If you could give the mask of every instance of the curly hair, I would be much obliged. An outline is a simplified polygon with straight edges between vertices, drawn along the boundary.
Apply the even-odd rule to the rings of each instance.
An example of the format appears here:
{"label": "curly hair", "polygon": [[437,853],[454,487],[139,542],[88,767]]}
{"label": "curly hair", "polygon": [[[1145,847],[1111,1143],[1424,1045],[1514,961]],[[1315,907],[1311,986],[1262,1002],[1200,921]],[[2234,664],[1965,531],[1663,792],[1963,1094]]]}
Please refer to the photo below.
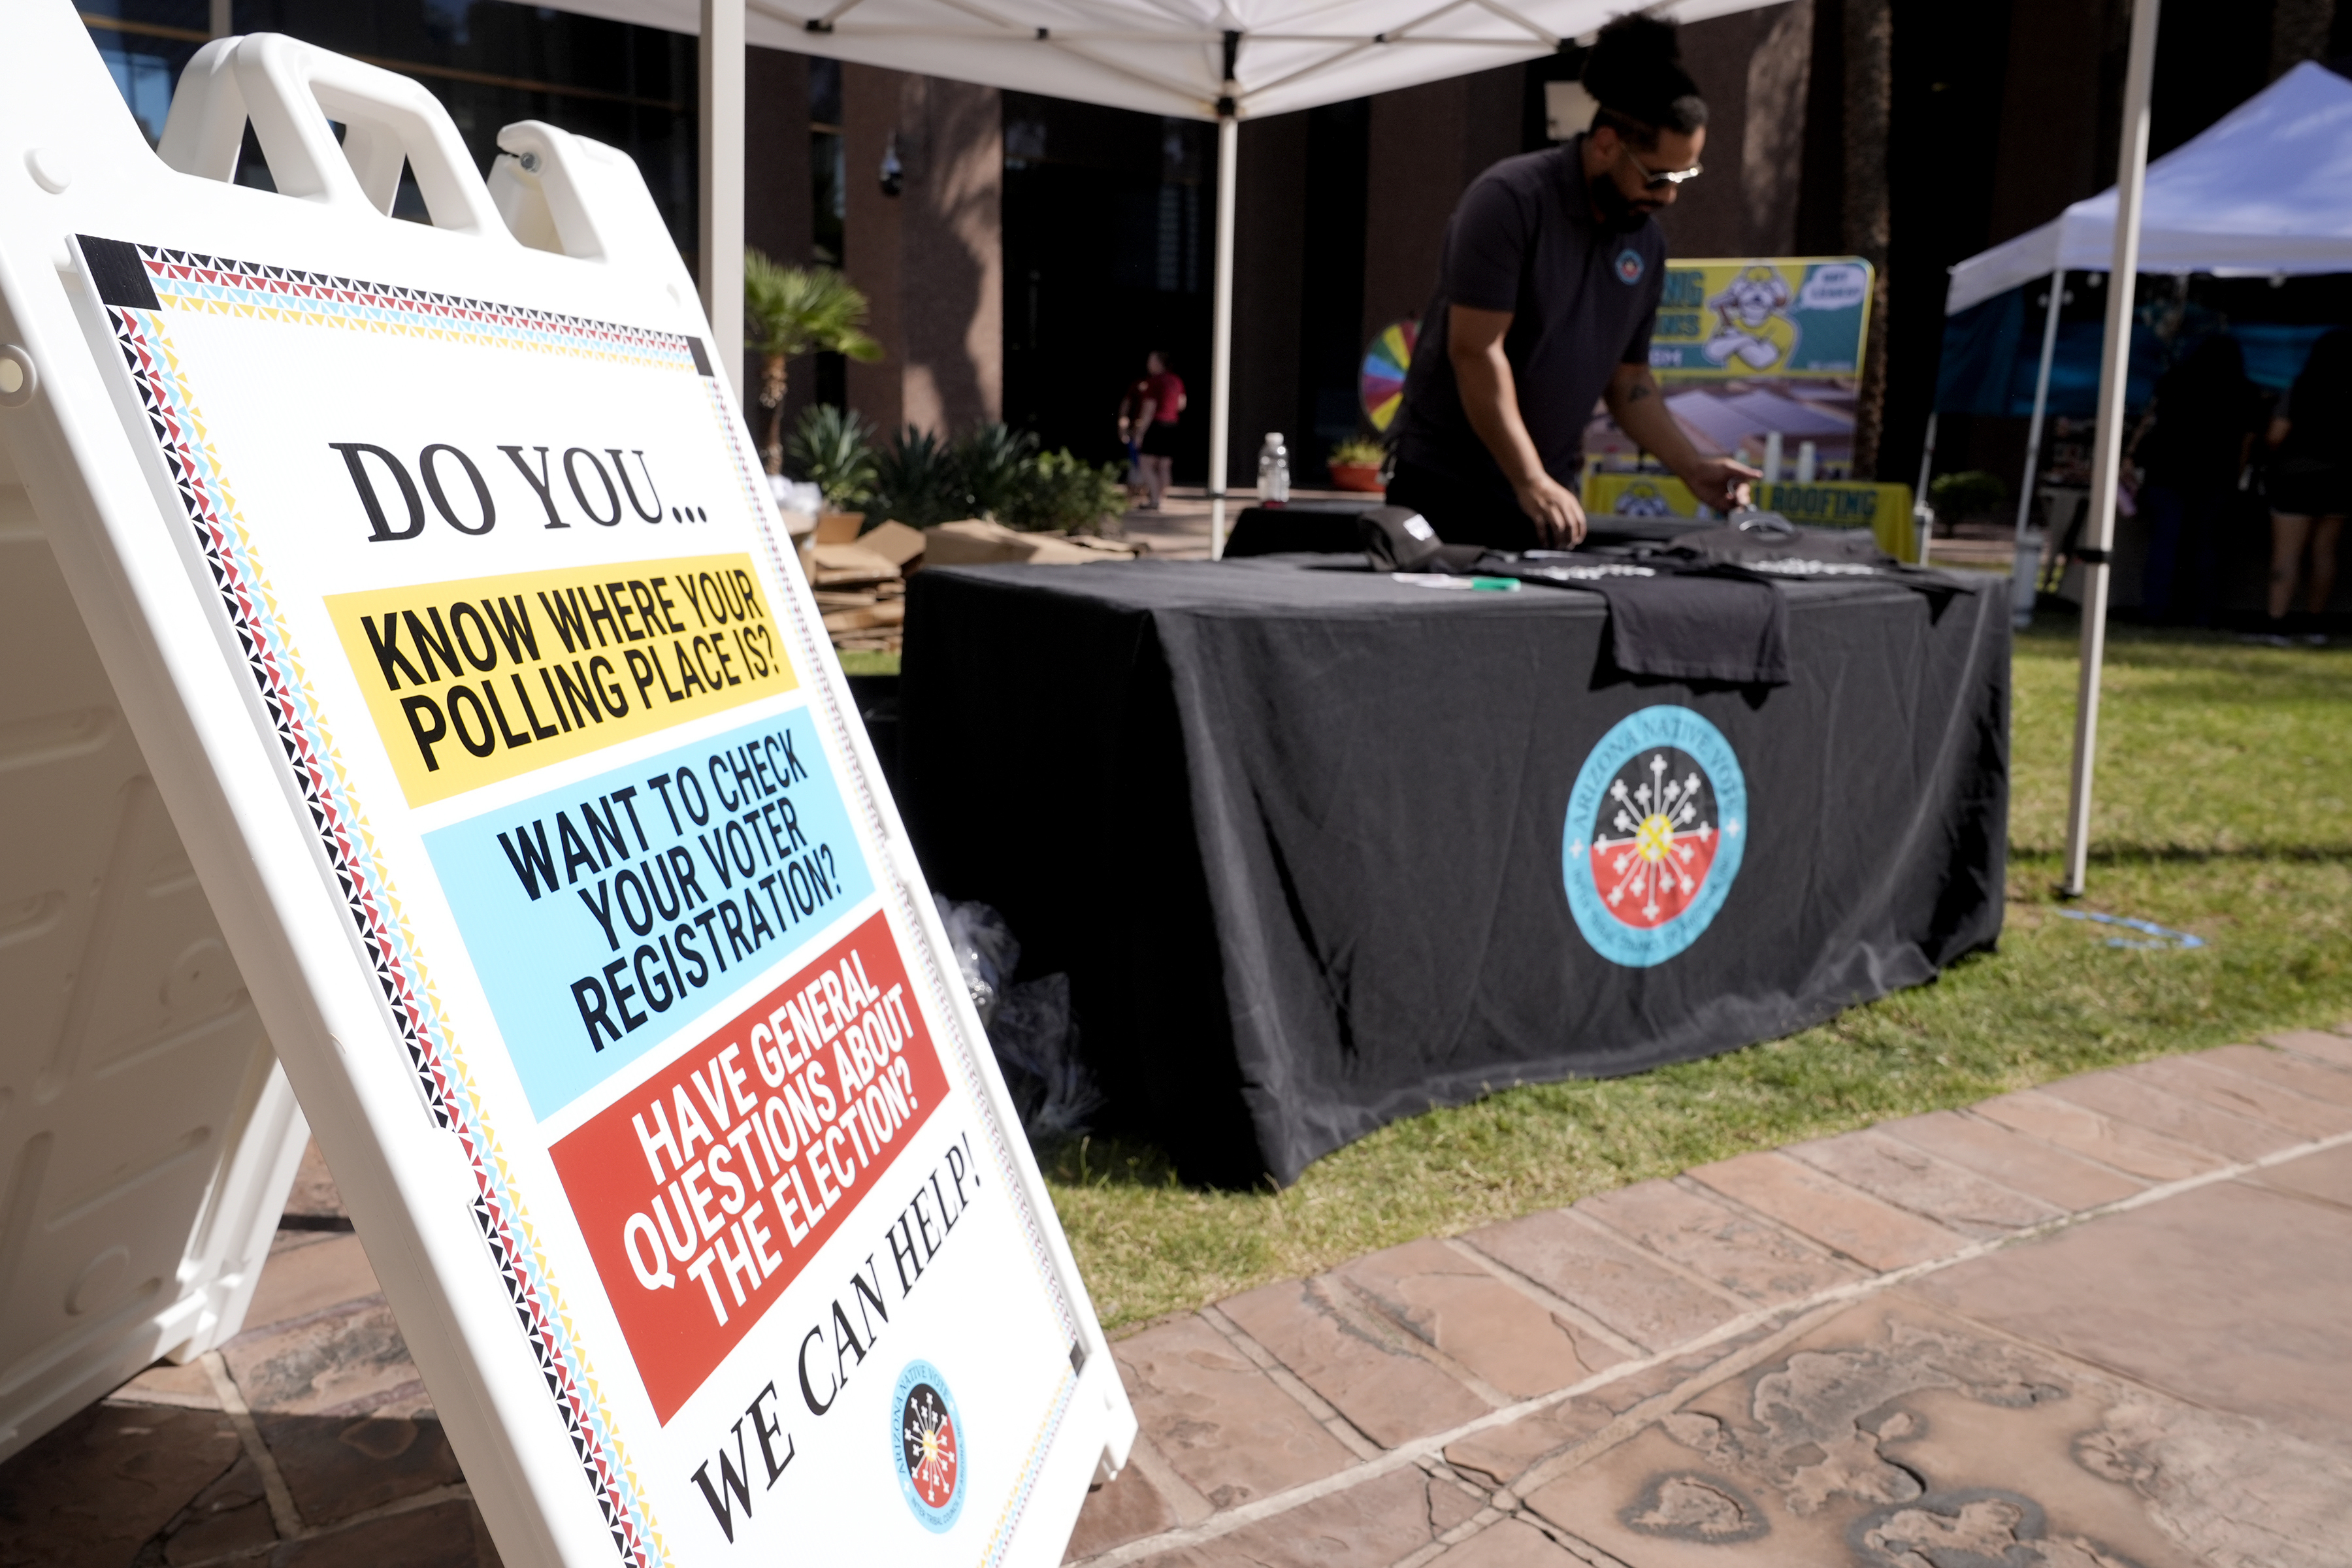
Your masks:
{"label": "curly hair", "polygon": [[1681,64],[1677,26],[1644,15],[1622,16],[1601,29],[1582,69],[1582,83],[1601,107],[1593,123],[1606,126],[1640,146],[1653,146],[1662,130],[1687,135],[1706,125],[1708,111],[1696,82]]}

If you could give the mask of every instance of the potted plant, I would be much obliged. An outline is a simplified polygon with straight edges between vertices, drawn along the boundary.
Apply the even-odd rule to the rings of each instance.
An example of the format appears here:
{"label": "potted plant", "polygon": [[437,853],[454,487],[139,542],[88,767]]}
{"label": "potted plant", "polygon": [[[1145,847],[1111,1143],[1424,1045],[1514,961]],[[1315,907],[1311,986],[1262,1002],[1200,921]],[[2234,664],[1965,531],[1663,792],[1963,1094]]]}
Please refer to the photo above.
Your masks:
{"label": "potted plant", "polygon": [[1115,523],[1126,506],[1126,495],[1119,468],[1112,464],[1097,465],[1078,458],[1065,448],[1032,458],[1024,464],[1016,490],[1009,499],[1004,520],[1013,529],[1025,531],[1063,531],[1074,533],[1098,533],[1108,521]]}
{"label": "potted plant", "polygon": [[1009,511],[1027,484],[1038,450],[1038,438],[1030,432],[1014,430],[998,420],[979,424],[955,445],[955,463],[971,509],[971,515],[992,521]]}
{"label": "potted plant", "polygon": [[871,498],[879,475],[873,426],[857,413],[827,405],[813,405],[803,410],[790,442],[790,457],[794,470],[821,488],[829,511],[820,518],[819,542],[844,542],[856,539],[863,524],[862,505]]}
{"label": "potted plant", "polygon": [[877,454],[877,477],[868,509],[882,518],[896,521],[918,530],[972,515],[953,447],[932,434],[909,424],[888,449]]}
{"label": "potted plant", "polygon": [[1369,438],[1358,437],[1339,442],[1331,449],[1328,459],[1333,484],[1342,490],[1378,493],[1384,489],[1381,470],[1387,455],[1381,444]]}

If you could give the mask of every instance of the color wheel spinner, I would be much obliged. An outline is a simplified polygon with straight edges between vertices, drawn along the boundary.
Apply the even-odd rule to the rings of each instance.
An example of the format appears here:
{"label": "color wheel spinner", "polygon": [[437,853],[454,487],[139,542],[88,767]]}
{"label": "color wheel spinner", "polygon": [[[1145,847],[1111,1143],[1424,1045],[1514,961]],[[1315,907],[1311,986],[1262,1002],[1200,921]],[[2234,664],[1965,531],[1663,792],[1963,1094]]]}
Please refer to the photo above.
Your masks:
{"label": "color wheel spinner", "polygon": [[1417,322],[1409,317],[1386,327],[1375,336],[1363,359],[1360,374],[1360,399],[1364,412],[1377,432],[1385,433],[1393,422],[1401,405],[1402,390],[1417,337]]}

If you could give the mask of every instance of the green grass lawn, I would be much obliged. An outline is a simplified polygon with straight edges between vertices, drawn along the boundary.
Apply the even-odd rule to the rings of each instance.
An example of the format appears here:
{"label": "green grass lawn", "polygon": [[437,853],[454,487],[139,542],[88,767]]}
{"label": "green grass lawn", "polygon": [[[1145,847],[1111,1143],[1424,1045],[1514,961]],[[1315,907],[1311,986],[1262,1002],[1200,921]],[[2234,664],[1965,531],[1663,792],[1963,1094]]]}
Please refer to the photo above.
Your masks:
{"label": "green grass lawn", "polygon": [[1097,1142],[1061,1150],[1048,1164],[1054,1199],[1106,1327],[1116,1330],[1423,1235],[1451,1233],[1737,1153],[1949,1106],[2099,1067],[2352,1017],[2352,649],[2260,649],[2209,635],[2117,629],[2110,638],[2090,886],[2079,907],[2140,917],[2203,937],[2202,950],[2150,952],[2108,947],[2113,930],[2058,915],[2075,674],[2074,622],[2046,620],[2017,644],[2010,899],[2000,952],[1966,960],[1936,984],[1889,997],[1790,1038],[1632,1078],[1522,1088],[1392,1125],[1316,1163],[1290,1190],[1234,1194],[1181,1186],[1151,1150]]}

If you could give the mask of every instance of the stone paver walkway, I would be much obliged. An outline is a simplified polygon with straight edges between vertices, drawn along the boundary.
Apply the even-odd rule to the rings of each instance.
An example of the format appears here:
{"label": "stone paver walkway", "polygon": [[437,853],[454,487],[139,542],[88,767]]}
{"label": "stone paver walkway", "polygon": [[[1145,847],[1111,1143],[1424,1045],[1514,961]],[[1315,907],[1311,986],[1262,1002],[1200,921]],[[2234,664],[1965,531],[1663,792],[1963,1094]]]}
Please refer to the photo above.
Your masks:
{"label": "stone paver walkway", "polygon": [[161,1363],[0,1465],[0,1565],[68,1568],[197,1568],[218,1563],[272,1568],[496,1568],[499,1560],[316,1146],[307,1155],[240,1335],[185,1367]]}
{"label": "stone paver walkway", "polygon": [[[2352,1026],[2141,1064],[1646,1183],[1454,1238],[1421,1240],[1148,1328],[1113,1346],[1144,1428],[1129,1469],[1088,1500],[1070,1555],[1089,1564],[1600,1568],[2342,1568],[2352,1549]],[[188,1367],[157,1366],[0,1467],[0,1566],[442,1568],[499,1561],[395,1326],[314,1151],[239,1338]]]}
{"label": "stone paver walkway", "polygon": [[1724,1162],[1445,1240],[1421,1240],[1156,1325],[1113,1346],[1144,1428],[1131,1465],[1087,1505],[1070,1556],[1092,1565],[1404,1568],[2337,1568],[2352,1560],[2352,1026],[2090,1074],[1971,1106]]}

